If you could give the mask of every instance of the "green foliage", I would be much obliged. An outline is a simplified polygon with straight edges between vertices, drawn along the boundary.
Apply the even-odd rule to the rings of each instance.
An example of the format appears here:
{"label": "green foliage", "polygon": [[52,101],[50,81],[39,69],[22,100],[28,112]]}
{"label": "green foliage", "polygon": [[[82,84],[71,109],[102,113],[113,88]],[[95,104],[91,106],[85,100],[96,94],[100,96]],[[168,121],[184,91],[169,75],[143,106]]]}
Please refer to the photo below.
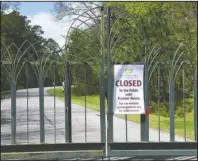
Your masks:
{"label": "green foliage", "polygon": [[[186,115],[186,126],[187,138],[194,139],[194,127],[193,122],[194,122],[193,118],[193,114],[192,112]],[[92,109],[98,111],[100,111],[100,100],[98,95],[88,95],[87,98],[87,108]],[[176,117],[175,120],[175,132],[177,135],[184,136],[184,122],[183,118],[180,118]],[[151,128],[158,128],[159,123],[158,121],[159,117],[157,113],[151,113],[149,116],[149,123]],[[166,131],[168,132],[170,123],[169,117],[166,117],[161,115],[160,118],[161,121],[160,122],[161,130]],[[73,104],[77,104],[84,108],[85,105],[85,97],[83,96],[76,96],[72,95],[72,102]],[[128,115],[127,119],[130,121],[137,122],[135,123],[140,123],[140,115]],[[56,96],[62,98],[60,99],[64,99],[64,95],[61,88],[57,88],[56,91]],[[52,95],[54,95],[54,91],[53,89],[49,89],[48,92]],[[125,119],[125,115],[116,115],[114,116],[119,117]],[[164,104],[164,106],[167,106],[167,104]],[[155,103],[151,102],[152,105]],[[106,103],[106,108],[107,106],[107,101]]]}
{"label": "green foliage", "polygon": [[18,10],[18,8],[20,4],[20,2],[9,2],[3,1],[5,2],[1,2],[1,13],[5,13],[8,12],[9,8],[10,9]]}
{"label": "green foliage", "polygon": [[[29,40],[32,44],[40,40],[45,40],[39,35],[43,34],[43,31],[42,31],[40,26],[36,25],[32,27],[29,20],[27,20],[27,17],[22,15],[18,12],[15,10],[8,14],[1,13],[1,42],[2,42],[7,46],[8,46],[12,43],[15,43],[16,45],[16,46],[20,47],[25,40]],[[24,48],[27,47],[26,45]],[[23,49],[22,50],[23,52]]]}
{"label": "green foliage", "polygon": [[85,85],[84,84],[80,84],[80,85],[73,87],[72,88],[72,94],[76,96],[83,96],[85,92]]}
{"label": "green foliage", "polygon": [[[189,113],[194,112],[192,111],[194,107],[194,99],[192,93],[189,98],[188,98],[183,101],[183,99],[177,100],[177,103],[175,105],[175,116],[181,118],[185,117],[184,116],[184,113],[188,114]],[[166,103],[159,103],[159,104],[153,101],[150,101],[150,107],[151,105],[150,112],[151,113],[156,115],[160,114],[160,115],[165,117],[169,117],[169,106],[168,102]]]}
{"label": "green foliage", "polygon": [[71,88],[72,92],[73,95],[76,96],[93,95],[98,94],[98,90],[100,90],[95,86],[90,85],[86,84],[80,84]]}
{"label": "green foliage", "polygon": [[189,98],[183,100],[179,100],[181,101],[177,104],[176,109],[176,115],[179,117],[184,117],[184,113],[187,113],[185,114],[193,112],[194,106],[194,97],[192,93],[191,93],[189,97]]}
{"label": "green foliage", "polygon": [[[1,14],[1,54],[3,55],[0,59],[4,61],[6,60],[12,62],[16,57],[16,61],[20,61],[19,64],[19,68],[15,69],[18,73],[20,66],[24,63],[27,58],[30,61],[41,61],[41,57],[45,55],[45,60],[47,55],[53,55],[49,58],[53,61],[57,59],[57,52],[58,48],[57,47],[57,43],[52,39],[44,39],[42,36],[43,32],[41,26],[35,25],[30,25],[30,20],[28,20],[26,16],[21,15],[19,11],[14,10],[9,13],[2,11]],[[28,77],[27,72],[24,65],[18,77],[17,83],[17,87],[26,88],[27,79],[29,80],[28,85],[30,88],[34,87],[38,87],[38,81],[36,77],[35,72],[32,67],[28,64]],[[8,72],[12,72],[11,71],[10,65],[2,65],[1,68],[3,75],[1,78],[1,85],[3,88],[3,90],[10,90],[10,85],[8,79]],[[54,80],[51,73],[46,79],[46,85],[51,86]],[[5,3],[5,10],[9,9],[10,3]],[[30,44],[34,46],[34,49],[30,48]],[[22,55],[24,51],[26,54]],[[49,66],[49,63],[46,65]],[[7,48],[9,48],[8,50],[7,52]],[[20,52],[19,50],[20,47]]]}
{"label": "green foliage", "polygon": [[180,107],[180,109],[179,107],[176,111],[176,116],[182,118],[180,117],[184,117],[184,109]]}
{"label": "green foliage", "polygon": [[[193,107],[194,100],[192,95],[189,94],[193,91],[192,81],[197,61],[197,4],[193,2],[106,2],[105,5],[112,6],[118,6],[128,13],[127,15],[112,9],[111,30],[111,45],[112,63],[121,63],[126,62],[130,63],[137,62],[141,62],[151,54],[150,61],[153,57],[156,51],[158,55],[153,62],[160,61],[164,62],[169,61],[173,61],[174,55],[177,60],[180,53],[184,52],[184,56],[183,54],[178,61],[189,60],[190,64],[186,65],[179,70],[175,80],[175,112],[178,117],[183,117],[183,95],[185,95],[185,107],[187,112],[191,112]],[[54,52],[58,50],[56,41],[50,39],[46,40],[42,38],[43,32],[41,26],[30,26],[30,22],[27,18],[16,11],[7,14],[1,11],[1,39],[7,46],[14,42],[18,47],[27,39],[32,43],[38,41],[42,41],[35,46],[36,50],[44,48],[47,53],[53,53],[49,60],[57,60],[55,72],[56,81],[56,85],[61,85],[65,76],[65,60],[77,63],[70,65],[70,77],[72,85],[80,84],[72,89],[74,94],[78,96],[84,95],[85,88],[88,95],[99,94],[99,88],[101,56],[100,52],[102,44],[100,42],[101,35],[100,26],[100,17],[90,12],[95,19],[88,26],[71,29],[66,43],[66,47],[64,53]],[[157,69],[154,70],[149,83],[149,98],[151,101],[151,112],[154,114],[158,113],[158,98],[161,116],[169,116],[169,84],[168,79],[170,75],[169,70],[173,68],[170,64],[160,65],[160,89],[158,89],[158,74]],[[32,68],[28,68],[29,76],[29,87],[38,87],[38,82]],[[45,83],[46,86],[51,86],[54,80],[54,69],[51,68],[46,78]],[[105,26],[104,41],[105,83],[107,78],[106,65],[107,58],[106,39],[106,28]],[[23,68],[19,77],[18,86],[25,86],[26,82],[25,68]],[[10,88],[8,83],[4,77],[1,77],[1,85],[5,91]],[[71,15],[80,13],[70,3],[68,7]],[[67,2],[61,5],[61,1],[59,7],[59,12],[63,17],[64,13],[64,6],[67,6]],[[38,57],[31,49],[31,54],[37,61],[44,53],[41,52]],[[91,4],[87,5],[79,2],[84,7],[81,11],[91,7]],[[174,54],[178,48],[179,43],[183,44],[176,56]],[[12,56],[16,56],[13,48],[12,51]],[[22,47],[23,52],[27,46]],[[185,80],[183,85],[183,73]],[[145,38],[148,40],[145,45]],[[135,18],[130,18],[129,14]],[[5,2],[5,10],[7,4]],[[89,15],[83,15],[84,17]]]}
{"label": "green foliage", "polygon": [[[86,107],[94,110],[99,111],[100,101],[99,96],[97,95],[87,95],[86,97],[87,103],[86,105],[88,106]],[[73,90],[72,88],[72,104],[77,104],[83,107],[85,106],[85,96],[78,96],[74,95]],[[62,99],[64,99],[64,93],[63,93],[61,88],[56,88],[55,95],[56,93],[56,96]],[[48,92],[50,95],[54,95],[54,89],[49,89]],[[105,102],[106,106],[107,108],[107,102]]]}
{"label": "green foliage", "polygon": [[187,112],[190,112],[188,113],[192,112],[194,105],[194,95],[191,94],[189,98],[185,100],[187,101],[185,103],[187,107]]}
{"label": "green foliage", "polygon": [[153,101],[150,101],[150,107],[151,105],[149,112],[150,110],[150,113],[157,115],[163,116],[164,117],[168,117],[169,115],[168,107],[168,103],[160,103],[159,105]]}
{"label": "green foliage", "polygon": [[[196,64],[197,50],[196,46],[197,42],[196,38],[197,36],[197,12],[196,3],[192,2],[135,2],[131,3],[121,2],[106,2],[105,4],[109,6],[118,6],[129,14],[127,14],[112,9],[111,24],[111,45],[112,63],[126,63],[141,62],[144,58],[146,53],[147,59],[151,53],[150,62],[154,57],[154,53],[158,54],[154,61],[161,61],[165,63],[177,60],[182,52],[185,52],[178,60],[174,74],[175,75],[180,62],[188,59],[192,64]],[[100,49],[100,42],[98,37],[100,33],[99,26],[100,19],[96,19],[98,20],[94,27],[74,29],[70,34],[70,39],[68,42],[69,51],[67,52],[69,61],[83,61],[87,62],[91,60],[94,65],[90,65],[90,71],[94,71],[96,74],[91,74],[90,78],[99,78],[100,70],[99,63],[100,59],[98,47]],[[152,110],[155,114],[158,108],[158,96],[160,100],[160,114],[164,116],[169,116],[169,84],[168,80],[170,75],[169,71],[174,69],[172,64],[165,64],[160,66],[160,91],[158,91],[158,74],[156,68],[149,83],[149,96],[153,104]],[[178,71],[177,76],[175,76],[175,107],[176,115],[181,116],[182,111],[180,107],[182,107],[183,87],[183,71],[182,67]],[[192,74],[191,70],[194,70],[195,66],[184,64],[185,90],[185,98],[190,99],[189,93],[192,91]],[[83,80],[82,79],[81,73],[73,79]],[[193,106],[187,106],[187,111],[190,112]],[[176,52],[180,43],[184,45]],[[97,79],[93,79],[89,82],[96,82]],[[83,70],[76,67],[78,71]],[[147,44],[145,44],[145,39],[147,40]],[[106,34],[105,39],[104,43],[106,43]],[[107,73],[105,71],[105,79]],[[105,48],[105,55],[107,52]],[[128,15],[130,14],[133,18]],[[153,65],[151,69],[155,66]]]}

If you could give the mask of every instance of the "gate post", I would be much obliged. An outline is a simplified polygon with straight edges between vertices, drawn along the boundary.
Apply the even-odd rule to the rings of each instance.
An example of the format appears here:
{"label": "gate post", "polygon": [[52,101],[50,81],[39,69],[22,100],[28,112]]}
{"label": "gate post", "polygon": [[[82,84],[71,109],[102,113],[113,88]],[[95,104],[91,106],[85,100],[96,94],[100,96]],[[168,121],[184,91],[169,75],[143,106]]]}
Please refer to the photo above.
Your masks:
{"label": "gate post", "polygon": [[107,130],[108,133],[106,134],[108,135],[107,138],[108,142],[107,140],[108,144],[109,142],[113,142],[113,104],[112,104],[113,102],[112,97],[113,95],[112,82],[113,84],[112,79],[112,70],[111,59],[111,55],[110,38],[110,17],[111,19],[110,11],[110,7],[107,7],[107,53],[108,51],[107,60],[107,68],[108,90],[108,94],[107,92],[108,98],[107,96],[108,100],[108,107],[107,120],[108,124],[106,125],[108,125]]}
{"label": "gate post", "polygon": [[[149,141],[149,118],[147,118],[145,114],[141,114],[140,116],[141,122],[141,141]],[[146,62],[144,68],[145,69],[144,72],[144,93],[145,107],[145,111],[149,109],[147,109],[148,107],[148,67]]]}
{"label": "gate post", "polygon": [[68,132],[69,136],[68,140],[71,144],[72,140],[72,118],[71,103],[71,77],[70,73],[71,75],[69,63],[68,65],[68,92],[69,100],[68,104],[69,102],[68,111],[68,127],[69,131]]}
{"label": "gate post", "polygon": [[45,141],[45,132],[44,127],[45,129],[44,124],[44,74],[41,68],[39,75],[39,97],[40,113],[40,143],[44,143]]}
{"label": "gate post", "polygon": [[170,140],[171,142],[175,141],[175,134],[174,119],[174,114],[175,114],[174,110],[175,112],[174,107],[175,109],[174,104],[174,80],[172,70],[169,72],[169,113],[170,117],[169,115],[170,119]]}
{"label": "gate post", "polygon": [[71,131],[71,88],[69,72],[70,72],[69,68],[69,64],[67,61],[65,64],[65,78],[64,87],[65,103],[65,141],[70,143],[72,142]]}
{"label": "gate post", "polygon": [[106,131],[105,122],[105,99],[104,82],[104,61],[105,63],[104,54],[104,6],[102,6],[101,9],[101,23],[100,42],[101,40],[100,45],[101,45],[100,50],[101,48],[100,52],[101,56],[100,69],[101,70],[100,73],[100,126],[101,138],[101,142],[105,142],[106,134],[105,129]]}
{"label": "gate post", "polygon": [[194,84],[193,90],[194,88],[194,131],[195,141],[197,141],[197,66],[195,71],[194,78],[194,83],[193,86]]}
{"label": "gate post", "polygon": [[16,85],[15,74],[12,75],[11,90],[11,129],[12,139],[11,144],[16,144]]}

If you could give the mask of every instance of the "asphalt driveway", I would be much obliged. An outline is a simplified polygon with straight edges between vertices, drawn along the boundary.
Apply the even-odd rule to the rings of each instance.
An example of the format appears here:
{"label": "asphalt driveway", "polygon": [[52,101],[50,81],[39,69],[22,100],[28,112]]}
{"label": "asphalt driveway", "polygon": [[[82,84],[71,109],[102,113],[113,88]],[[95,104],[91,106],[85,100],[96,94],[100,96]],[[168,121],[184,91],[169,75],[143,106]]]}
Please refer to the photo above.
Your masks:
{"label": "asphalt driveway", "polygon": [[[20,90],[17,91],[17,102],[16,100],[17,108],[17,131],[16,140],[18,144],[27,143],[27,131],[29,131],[29,143],[40,143],[39,108],[39,88],[33,88],[28,90],[28,109],[27,108],[27,96],[26,89]],[[55,143],[55,133],[56,135],[56,142],[61,143],[65,142],[65,118],[64,101],[58,98],[55,99],[55,110],[54,107],[54,97],[49,95],[46,91],[50,88],[46,86],[45,91],[44,103],[45,107],[45,143]],[[85,142],[85,122],[84,107],[74,104],[72,104],[72,142]],[[6,98],[1,100],[1,144],[10,144],[11,136],[11,98]],[[99,112],[87,108],[87,142],[100,142],[100,119]],[[114,141],[119,142],[126,142],[126,137],[125,120],[115,117],[114,118]],[[128,141],[133,142],[140,141],[140,125],[136,123],[132,122],[128,122]],[[158,130],[154,129],[149,129],[150,135],[150,141],[158,141]],[[168,133],[161,131],[161,141],[169,141],[170,137]],[[175,136],[176,141],[184,141],[183,137]],[[56,118],[54,121],[54,110],[56,113]],[[27,116],[27,109],[29,114]],[[26,121],[28,117],[28,122]]]}

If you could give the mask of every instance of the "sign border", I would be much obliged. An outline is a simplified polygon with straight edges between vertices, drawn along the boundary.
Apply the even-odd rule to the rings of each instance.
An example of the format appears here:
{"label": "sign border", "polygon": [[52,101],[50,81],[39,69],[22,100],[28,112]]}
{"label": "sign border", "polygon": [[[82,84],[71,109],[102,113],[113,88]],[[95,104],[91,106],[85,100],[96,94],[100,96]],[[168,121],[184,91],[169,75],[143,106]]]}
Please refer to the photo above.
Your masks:
{"label": "sign border", "polygon": [[[146,84],[145,80],[146,68],[147,64],[144,62],[135,62],[131,63],[114,63],[113,66],[113,93],[112,91],[113,95],[112,93],[113,99],[113,115],[115,114],[114,111],[114,83],[115,77],[114,73],[115,75],[114,70],[114,65],[142,65],[144,66],[143,75],[143,95],[144,105],[145,113],[143,114],[137,114],[140,115],[146,115],[146,109],[147,111],[146,102],[148,100],[144,99],[146,98],[145,94],[146,96],[145,89],[145,82]],[[131,114],[122,114],[125,115],[133,115]]]}

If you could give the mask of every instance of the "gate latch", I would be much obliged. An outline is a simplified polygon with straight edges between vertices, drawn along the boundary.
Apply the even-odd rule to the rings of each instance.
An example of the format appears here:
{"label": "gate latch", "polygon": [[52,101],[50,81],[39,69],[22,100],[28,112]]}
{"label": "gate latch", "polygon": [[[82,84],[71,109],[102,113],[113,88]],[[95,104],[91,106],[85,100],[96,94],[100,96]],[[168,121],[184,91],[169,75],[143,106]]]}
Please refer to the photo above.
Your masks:
{"label": "gate latch", "polygon": [[148,106],[148,108],[146,108],[145,114],[148,119],[149,117],[149,110],[151,107],[152,106]]}

